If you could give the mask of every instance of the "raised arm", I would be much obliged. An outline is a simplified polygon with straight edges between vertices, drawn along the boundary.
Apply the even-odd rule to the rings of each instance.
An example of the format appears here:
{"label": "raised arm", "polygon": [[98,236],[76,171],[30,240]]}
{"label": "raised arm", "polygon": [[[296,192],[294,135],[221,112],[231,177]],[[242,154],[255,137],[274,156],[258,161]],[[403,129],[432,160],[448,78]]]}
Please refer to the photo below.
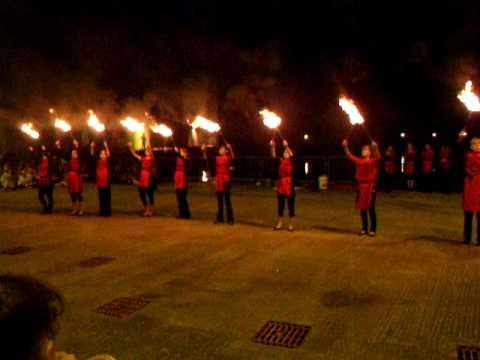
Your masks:
{"label": "raised arm", "polygon": [[205,145],[203,144],[201,147],[203,159],[206,160],[208,160],[207,149]]}
{"label": "raised arm", "polygon": [[128,146],[129,150],[133,157],[134,157],[138,160],[141,160],[141,156],[138,155],[133,148],[133,146],[132,142],[128,142]]}
{"label": "raised arm", "polygon": [[104,142],[104,146],[107,159],[108,158],[110,157],[110,152],[109,148],[108,143],[105,139]]}
{"label": "raised arm", "polygon": [[90,155],[93,157],[95,157],[95,142],[93,141],[91,141],[90,146]]}
{"label": "raised arm", "polygon": [[342,143],[342,145],[344,149],[345,154],[349,160],[356,163],[360,160],[350,152],[348,145],[348,140],[346,139],[344,139]]}
{"label": "raised arm", "polygon": [[283,144],[286,151],[288,152],[290,157],[293,157],[293,152],[288,143],[286,140],[283,140]]}
{"label": "raised arm", "polygon": [[232,146],[230,143],[226,143],[226,147],[227,147],[230,153],[231,158],[233,159],[235,158],[235,154]]}
{"label": "raised arm", "polygon": [[371,144],[372,154],[372,158],[378,160],[382,159],[381,158],[381,154],[379,150],[378,144],[374,141],[372,140]]}

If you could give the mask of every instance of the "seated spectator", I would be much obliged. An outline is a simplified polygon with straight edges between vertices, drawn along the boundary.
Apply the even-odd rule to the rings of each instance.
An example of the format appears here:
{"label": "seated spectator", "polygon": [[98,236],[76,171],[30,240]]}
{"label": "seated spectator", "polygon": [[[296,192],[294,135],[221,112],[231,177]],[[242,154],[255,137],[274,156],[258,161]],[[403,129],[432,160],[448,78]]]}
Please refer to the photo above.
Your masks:
{"label": "seated spectator", "polygon": [[[54,340],[59,330],[58,320],[64,309],[64,303],[60,293],[35,279],[27,276],[3,275],[0,278],[0,339],[2,339],[1,358],[15,360],[76,360],[75,356],[55,351]],[[91,358],[90,360],[116,360],[106,354]]]}

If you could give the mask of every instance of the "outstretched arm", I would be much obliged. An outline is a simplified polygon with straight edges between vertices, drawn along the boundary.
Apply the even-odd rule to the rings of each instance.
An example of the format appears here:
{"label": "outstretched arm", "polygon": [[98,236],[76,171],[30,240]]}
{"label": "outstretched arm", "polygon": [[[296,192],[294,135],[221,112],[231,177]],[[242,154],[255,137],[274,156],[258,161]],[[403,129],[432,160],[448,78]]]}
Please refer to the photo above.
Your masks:
{"label": "outstretched arm", "polygon": [[232,145],[230,143],[226,143],[226,147],[228,148],[232,159],[236,158],[235,157],[235,155]]}
{"label": "outstretched arm", "polygon": [[358,158],[353,155],[350,151],[348,145],[348,141],[346,138],[344,141],[343,139],[342,145],[344,148],[345,154],[349,160],[356,163],[358,160]]}
{"label": "outstretched arm", "polygon": [[288,143],[286,140],[283,140],[283,144],[285,148],[286,151],[288,152],[290,157],[293,157],[293,152]]}
{"label": "outstretched arm", "polygon": [[105,139],[104,144],[105,152],[108,159],[110,156],[110,152],[108,144],[108,143]]}
{"label": "outstretched arm", "polygon": [[134,151],[132,142],[128,142],[128,147],[133,157],[134,157],[138,160],[141,160],[141,156],[140,156]]}
{"label": "outstretched arm", "polygon": [[272,139],[270,142],[270,146],[271,156],[272,158],[276,158],[276,153],[275,140]]}

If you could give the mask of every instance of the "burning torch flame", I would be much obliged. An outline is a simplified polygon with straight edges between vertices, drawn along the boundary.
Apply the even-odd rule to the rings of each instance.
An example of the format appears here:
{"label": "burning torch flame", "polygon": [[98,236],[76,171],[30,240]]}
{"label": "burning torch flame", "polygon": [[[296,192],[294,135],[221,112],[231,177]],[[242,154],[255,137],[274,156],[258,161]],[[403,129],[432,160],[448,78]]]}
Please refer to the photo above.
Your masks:
{"label": "burning torch flame", "polygon": [[98,117],[97,117],[93,111],[94,110],[89,110],[88,126],[89,126],[95,130],[97,132],[103,132],[105,129],[105,125],[99,121]]}
{"label": "burning torch flame", "polygon": [[206,171],[204,170],[202,170],[202,176],[201,181],[204,182],[208,182],[208,176]]}
{"label": "burning torch flame", "polygon": [[204,117],[199,115],[200,116],[196,116],[195,120],[191,123],[191,125],[193,129],[200,128],[207,131],[208,132],[213,133],[218,132],[221,128],[219,124]]}
{"label": "burning torch flame", "polygon": [[339,104],[343,111],[348,114],[350,121],[351,124],[354,125],[359,124],[363,124],[364,122],[363,116],[361,114],[353,101],[353,100],[345,98],[346,97],[341,97],[339,100]]}
{"label": "burning torch flame", "polygon": [[262,116],[264,125],[272,129],[275,129],[279,127],[282,121],[282,120],[278,115],[273,112],[272,112],[267,109],[263,109],[258,113]]}
{"label": "burning torch flame", "polygon": [[156,124],[151,126],[151,129],[154,133],[159,134],[164,137],[167,138],[172,136],[173,134],[173,133],[172,129],[163,124]]}
{"label": "burning torch flame", "polygon": [[131,117],[128,117],[121,121],[121,123],[128,131],[132,132],[136,132],[143,131],[144,129],[144,123],[142,123],[135,119]]}
{"label": "burning torch flame", "polygon": [[62,119],[56,118],[55,121],[54,126],[64,132],[69,132],[71,129],[71,125],[64,120]]}
{"label": "burning torch flame", "polygon": [[23,123],[20,128],[22,132],[34,139],[39,139],[40,135],[38,131],[34,129],[32,123]]}
{"label": "burning torch flame", "polygon": [[464,88],[457,96],[458,99],[467,107],[468,111],[472,112],[476,112],[480,111],[480,102],[476,94],[472,91],[473,89],[473,84],[471,80],[467,81]]}

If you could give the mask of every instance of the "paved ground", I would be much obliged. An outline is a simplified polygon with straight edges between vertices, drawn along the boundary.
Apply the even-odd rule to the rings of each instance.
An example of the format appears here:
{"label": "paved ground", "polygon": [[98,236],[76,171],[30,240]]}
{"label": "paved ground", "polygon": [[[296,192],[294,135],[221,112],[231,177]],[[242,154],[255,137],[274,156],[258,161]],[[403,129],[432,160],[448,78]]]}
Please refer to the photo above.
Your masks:
{"label": "paved ground", "polygon": [[[57,189],[59,212],[51,216],[38,216],[34,190],[0,194],[0,250],[22,245],[32,247],[33,251],[14,256],[0,255],[0,271],[31,274],[51,283],[63,291],[67,304],[59,342],[60,347],[83,358],[96,353],[107,352],[121,360],[194,359],[453,359],[457,344],[480,345],[480,248],[462,246],[461,241],[462,214],[459,195],[400,193],[389,195],[380,194],[378,199],[380,234],[375,240],[357,237],[358,220],[353,205],[353,192],[345,191],[308,194],[300,192],[298,198],[299,230],[293,233],[270,231],[274,215],[274,194],[271,189],[237,188],[233,196],[239,224],[232,226],[212,226],[215,202],[210,191],[200,186],[192,190],[191,201],[196,220],[187,222],[171,218],[175,211],[174,197],[169,188],[161,188],[157,194],[158,216],[149,220],[138,216],[135,188],[117,186],[114,190],[114,218],[101,219],[91,216],[75,218],[66,215],[68,203],[64,188]],[[268,319],[313,326],[302,346],[297,349],[276,348],[254,343],[250,340]],[[93,309],[119,296],[142,296],[152,300],[150,304],[130,317],[122,320],[95,313]],[[94,268],[82,268],[76,263],[94,256],[115,257],[113,262]],[[93,212],[95,207],[93,188],[89,188],[87,194],[88,210]]]}

